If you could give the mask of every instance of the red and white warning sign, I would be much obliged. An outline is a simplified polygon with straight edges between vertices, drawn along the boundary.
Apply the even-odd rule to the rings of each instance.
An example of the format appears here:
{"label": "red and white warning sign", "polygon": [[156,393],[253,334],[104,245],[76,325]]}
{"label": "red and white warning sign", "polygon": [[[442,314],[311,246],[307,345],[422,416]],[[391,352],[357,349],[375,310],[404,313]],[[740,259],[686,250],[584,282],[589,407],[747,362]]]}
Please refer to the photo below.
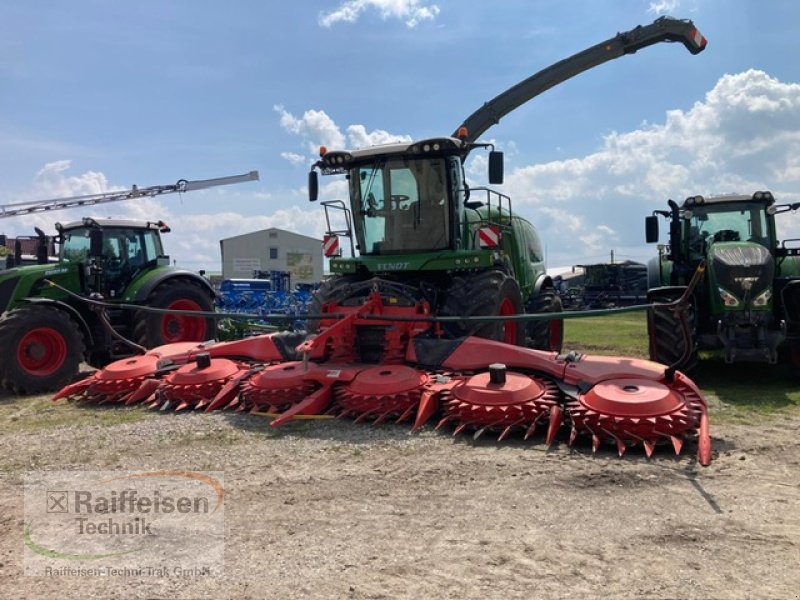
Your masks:
{"label": "red and white warning sign", "polygon": [[480,248],[493,248],[499,245],[501,235],[499,227],[493,225],[481,227],[478,231]]}
{"label": "red and white warning sign", "polygon": [[323,250],[326,257],[338,256],[340,252],[338,236],[336,235],[325,235],[323,239]]}

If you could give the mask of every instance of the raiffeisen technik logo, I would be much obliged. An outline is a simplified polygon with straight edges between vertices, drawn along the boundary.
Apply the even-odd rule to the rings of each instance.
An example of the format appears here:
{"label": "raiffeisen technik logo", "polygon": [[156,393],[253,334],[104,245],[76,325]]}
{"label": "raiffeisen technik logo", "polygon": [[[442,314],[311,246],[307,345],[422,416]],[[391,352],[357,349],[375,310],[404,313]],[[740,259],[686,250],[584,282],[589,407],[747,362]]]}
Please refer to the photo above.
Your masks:
{"label": "raiffeisen technik logo", "polygon": [[[131,473],[39,473],[30,475],[26,482],[26,523],[23,534],[26,551],[26,574],[65,575],[65,569],[53,569],[52,561],[98,561],[117,572],[122,562],[125,566],[124,572],[164,576],[170,573],[200,575],[221,573],[224,538],[224,489],[220,475],[186,470],[163,470]],[[172,571],[166,566],[172,562],[178,563]]]}

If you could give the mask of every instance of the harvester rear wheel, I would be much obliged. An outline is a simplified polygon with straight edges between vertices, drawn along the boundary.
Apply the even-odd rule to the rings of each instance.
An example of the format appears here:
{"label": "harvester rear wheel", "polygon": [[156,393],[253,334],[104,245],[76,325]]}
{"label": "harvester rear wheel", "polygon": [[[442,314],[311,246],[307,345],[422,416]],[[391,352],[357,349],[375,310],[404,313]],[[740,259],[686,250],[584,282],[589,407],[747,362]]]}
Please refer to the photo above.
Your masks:
{"label": "harvester rear wheel", "polygon": [[[539,350],[560,352],[563,344],[563,319],[554,319],[550,321],[540,320],[528,321],[526,325],[526,347]],[[527,309],[529,313],[561,313],[563,309],[561,299],[553,288],[543,288],[537,296],[530,301]]]}
{"label": "harvester rear wheel", "polygon": [[[189,341],[206,341],[215,337],[215,319],[175,314],[163,314],[140,311],[135,314],[134,338],[139,344],[149,348],[176,342]],[[146,300],[146,306],[164,309],[181,310],[214,311],[213,298],[198,284],[188,279],[173,279],[158,285]]]}
{"label": "harvester rear wheel", "polygon": [[4,388],[19,394],[35,394],[57,390],[70,382],[77,375],[84,352],[84,342],[78,326],[66,313],[51,306],[27,306],[5,313],[0,320],[0,346],[7,354],[0,364],[0,379]]}
{"label": "harvester rear wheel", "polygon": [[[441,316],[493,316],[523,314],[524,310],[521,293],[517,281],[500,270],[489,270],[470,275],[455,277],[447,292]],[[447,332],[456,337],[475,336],[504,342],[516,345],[523,345],[525,334],[523,322],[510,320],[503,322],[475,322],[465,321],[444,323],[443,327]]]}
{"label": "harvester rear wheel", "polygon": [[[684,335],[680,321],[676,317],[674,311],[666,308],[650,308],[648,312],[648,317],[647,321],[650,359],[668,366],[676,365],[686,353],[687,341]],[[690,334],[689,343],[691,347],[684,363],[677,368],[684,372],[689,372],[697,366],[698,358],[695,337],[695,314],[694,307],[690,306],[687,310],[687,315]],[[667,294],[653,295],[649,302],[673,302],[676,298]]]}

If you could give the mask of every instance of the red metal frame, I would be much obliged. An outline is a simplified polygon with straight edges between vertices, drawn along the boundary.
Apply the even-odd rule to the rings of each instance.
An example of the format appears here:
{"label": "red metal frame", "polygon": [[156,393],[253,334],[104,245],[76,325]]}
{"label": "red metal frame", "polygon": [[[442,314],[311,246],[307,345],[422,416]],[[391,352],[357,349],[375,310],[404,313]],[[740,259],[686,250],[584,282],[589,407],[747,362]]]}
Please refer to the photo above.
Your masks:
{"label": "red metal frame", "polygon": [[[545,443],[552,444],[566,421],[570,426],[570,445],[580,436],[590,436],[595,450],[606,440],[615,444],[621,456],[629,446],[640,445],[649,457],[660,440],[670,441],[676,453],[681,451],[685,439],[697,437],[699,462],[705,466],[711,459],[707,406],[696,384],[679,372],[669,375],[665,366],[641,359],[544,352],[475,337],[453,340],[431,334],[414,341],[422,333],[442,334],[436,324],[412,319],[430,315],[430,308],[424,301],[410,307],[385,306],[378,291],[373,291],[361,306],[325,305],[319,334],[301,343],[295,350],[304,360],[286,360],[271,334],[231,342],[172,344],[151,350],[147,355],[116,362],[84,381],[67,387],[55,397],[77,397],[90,401],[149,402],[162,408],[215,410],[221,408],[278,413],[271,426],[279,427],[297,416],[330,413],[378,423],[391,419],[400,422],[413,418],[415,430],[440,413],[438,426],[455,423],[455,433],[471,430],[475,436],[494,431],[502,440],[517,430],[528,439],[540,425],[547,424]],[[385,327],[383,358],[379,365],[359,363],[356,344],[359,327]],[[386,322],[375,316],[402,316],[410,320]]]}

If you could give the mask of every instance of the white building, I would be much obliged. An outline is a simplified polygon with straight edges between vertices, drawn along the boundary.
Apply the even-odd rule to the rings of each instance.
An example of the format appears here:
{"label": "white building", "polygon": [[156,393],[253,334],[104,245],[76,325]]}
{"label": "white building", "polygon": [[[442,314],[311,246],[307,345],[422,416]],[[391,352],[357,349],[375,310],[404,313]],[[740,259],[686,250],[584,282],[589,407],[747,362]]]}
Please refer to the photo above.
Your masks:
{"label": "white building", "polygon": [[322,242],[318,239],[276,228],[271,228],[220,240],[222,261],[222,279],[252,278],[255,271],[288,271],[291,275],[291,284],[302,283],[318,283],[323,277],[323,267]]}

